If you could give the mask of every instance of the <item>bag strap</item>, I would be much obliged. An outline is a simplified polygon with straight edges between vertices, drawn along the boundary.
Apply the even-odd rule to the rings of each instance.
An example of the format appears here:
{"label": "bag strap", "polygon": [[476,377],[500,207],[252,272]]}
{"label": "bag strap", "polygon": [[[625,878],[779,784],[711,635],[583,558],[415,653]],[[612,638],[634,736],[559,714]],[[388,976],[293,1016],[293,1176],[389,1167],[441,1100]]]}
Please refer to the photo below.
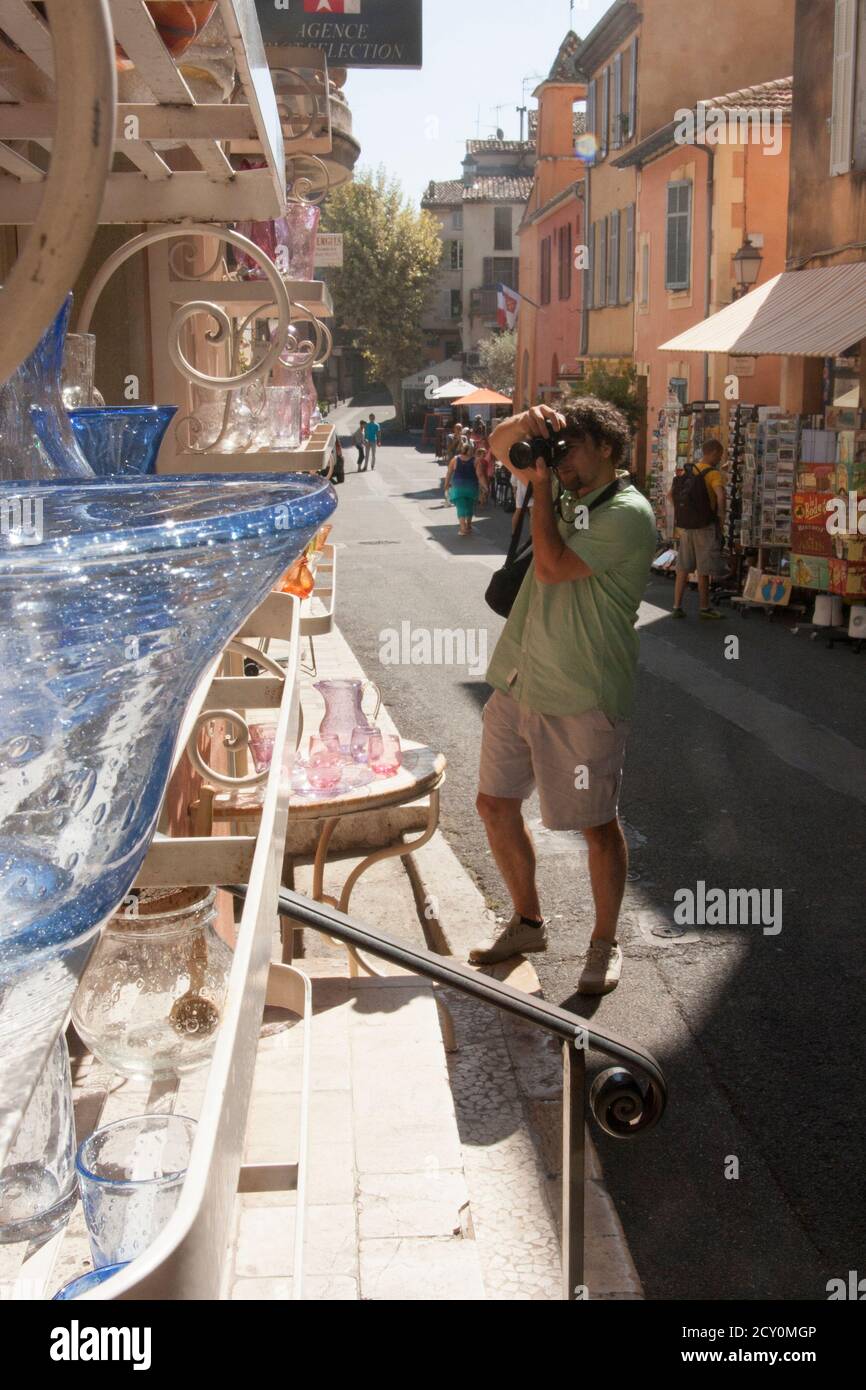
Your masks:
{"label": "bag strap", "polygon": [[532,483],[528,483],[526,495],[522,506],[516,527],[515,526],[506,560],[506,565],[510,565],[515,561],[520,544],[522,532],[532,497]]}

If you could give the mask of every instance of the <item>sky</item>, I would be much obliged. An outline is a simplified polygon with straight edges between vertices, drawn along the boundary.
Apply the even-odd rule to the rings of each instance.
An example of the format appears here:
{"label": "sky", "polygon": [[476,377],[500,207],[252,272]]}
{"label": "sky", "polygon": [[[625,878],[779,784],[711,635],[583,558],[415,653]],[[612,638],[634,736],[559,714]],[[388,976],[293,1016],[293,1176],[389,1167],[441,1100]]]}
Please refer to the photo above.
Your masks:
{"label": "sky", "polygon": [[[362,148],[358,169],[383,165],[401,181],[405,191],[416,204],[432,178],[437,181],[461,177],[466,139],[479,137],[484,138],[494,138],[498,125],[509,139],[520,138],[518,105],[536,106],[530,94],[549,71],[571,25],[569,0],[423,0],[424,28],[424,65],[422,70],[351,70],[345,91],[353,113],[354,133]],[[609,7],[610,0],[574,0],[573,28],[584,38]]]}

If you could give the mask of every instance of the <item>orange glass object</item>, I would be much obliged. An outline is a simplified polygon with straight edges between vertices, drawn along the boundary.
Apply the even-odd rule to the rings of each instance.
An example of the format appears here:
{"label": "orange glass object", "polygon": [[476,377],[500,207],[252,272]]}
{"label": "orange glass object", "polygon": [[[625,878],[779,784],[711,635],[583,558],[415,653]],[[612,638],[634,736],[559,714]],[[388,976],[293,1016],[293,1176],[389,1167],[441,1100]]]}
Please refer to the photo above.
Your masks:
{"label": "orange glass object", "polygon": [[313,539],[307,548],[307,553],[311,555],[316,554],[324,549],[333,526],[329,523],[322,526]]}
{"label": "orange glass object", "polygon": [[304,599],[309,597],[312,593],[315,585],[315,581],[307,563],[306,555],[303,555],[285,574],[279,585],[281,591]]}
{"label": "orange glass object", "polygon": [[[147,6],[161,39],[173,58],[177,58],[187,50],[209,21],[217,6],[217,0],[146,0]],[[120,45],[116,43],[116,66],[119,71],[129,71],[135,64],[129,59]]]}

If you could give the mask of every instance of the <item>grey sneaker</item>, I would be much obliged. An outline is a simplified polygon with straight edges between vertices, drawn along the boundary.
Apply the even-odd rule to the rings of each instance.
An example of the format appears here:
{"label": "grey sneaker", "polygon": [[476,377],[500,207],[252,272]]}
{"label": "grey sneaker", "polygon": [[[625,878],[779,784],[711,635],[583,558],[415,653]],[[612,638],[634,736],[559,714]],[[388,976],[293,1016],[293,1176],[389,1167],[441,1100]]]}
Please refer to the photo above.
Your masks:
{"label": "grey sneaker", "polygon": [[701,609],[699,616],[701,620],[718,620],[722,619],[723,615],[720,611],[711,607],[706,609]]}
{"label": "grey sneaker", "polygon": [[586,957],[585,964],[578,983],[577,992],[586,995],[602,995],[610,992],[616,988],[621,978],[623,958],[620,947],[616,943],[592,942]]}
{"label": "grey sneaker", "polygon": [[547,950],[546,928],[543,924],[541,927],[529,926],[522,921],[520,914],[515,913],[501,932],[491,941],[471,950],[468,958],[471,964],[493,964],[510,958],[516,955]]}

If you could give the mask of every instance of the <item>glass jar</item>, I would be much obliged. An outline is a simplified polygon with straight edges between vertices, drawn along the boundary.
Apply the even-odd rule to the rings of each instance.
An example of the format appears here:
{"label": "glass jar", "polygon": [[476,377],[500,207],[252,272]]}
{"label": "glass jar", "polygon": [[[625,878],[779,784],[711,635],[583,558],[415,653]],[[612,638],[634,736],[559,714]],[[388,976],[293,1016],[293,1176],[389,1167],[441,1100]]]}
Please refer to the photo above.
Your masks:
{"label": "glass jar", "polygon": [[216,888],[145,889],[132,898],[128,912],[110,919],[82,978],[71,1013],[79,1036],[98,1059],[127,1076],[154,1076],[185,1073],[206,1064],[212,1053],[222,1013],[233,955],[214,929]]}
{"label": "glass jar", "polygon": [[77,1187],[75,1171],[75,1136],[69,1056],[65,1038],[61,1033],[54,1045],[34,1090],[0,1175],[0,1244],[46,1239],[65,1224],[77,1200]]}

